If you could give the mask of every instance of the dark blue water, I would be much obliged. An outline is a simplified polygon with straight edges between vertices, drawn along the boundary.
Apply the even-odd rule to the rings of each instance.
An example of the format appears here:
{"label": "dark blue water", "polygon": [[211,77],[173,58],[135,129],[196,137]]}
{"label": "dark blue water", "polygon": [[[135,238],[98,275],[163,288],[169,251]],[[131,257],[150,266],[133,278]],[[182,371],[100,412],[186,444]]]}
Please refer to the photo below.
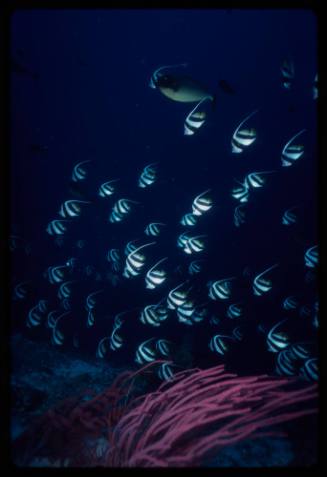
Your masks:
{"label": "dark blue water", "polygon": [[[109,350],[105,358],[110,363],[133,366],[137,346],[151,336],[173,341],[176,357],[184,349],[191,353],[193,364],[206,367],[223,362],[231,369],[245,374],[274,373],[277,355],[267,352],[266,333],[278,321],[287,318],[283,328],[292,343],[306,340],[312,344],[312,358],[317,356],[313,306],[317,296],[317,279],[305,282],[304,251],[317,244],[317,144],[316,103],[312,96],[313,80],[317,71],[317,29],[314,13],[304,10],[196,10],[40,11],[16,11],[11,20],[11,57],[25,68],[23,72],[12,71],[11,79],[11,233],[22,237],[31,250],[27,253],[22,245],[12,252],[12,287],[25,280],[30,280],[26,300],[12,302],[12,332],[20,331],[35,341],[50,342],[52,332],[44,325],[26,328],[28,311],[41,299],[48,299],[48,311],[60,308],[57,285],[50,284],[44,273],[49,266],[65,264],[71,256],[77,259],[77,267],[64,278],[77,281],[72,288],[71,313],[62,320],[61,330],[65,336],[63,350],[73,350],[73,338],[78,338],[78,352],[83,356],[94,356],[100,339],[111,334],[115,314],[124,310],[160,302],[173,287],[189,278],[188,265],[194,259],[204,259],[203,272],[191,279],[190,298],[199,304],[209,301],[209,315],[203,322],[189,326],[179,323],[173,311],[159,328],[141,324],[137,310],[125,316],[122,328],[123,347],[115,352]],[[216,96],[216,107],[209,112],[206,123],[192,136],[183,136],[183,122],[195,103],[173,102],[148,85],[151,75],[160,66],[185,62],[189,65],[182,72],[202,83]],[[127,279],[118,274],[119,283],[115,287],[105,276],[112,269],[106,257],[110,247],[123,250],[128,241],[135,239],[141,244],[153,241],[143,233],[146,225],[154,220],[168,224],[146,253],[146,270],[161,258],[166,257],[167,281],[155,290],[145,290],[144,272],[137,278]],[[57,217],[62,202],[77,197],[70,189],[73,166],[88,159],[87,178],[79,185],[82,197],[91,202],[69,226],[60,247],[46,231],[47,224]],[[207,235],[205,251],[189,256],[176,247],[177,236],[186,229],[179,224],[182,215],[190,211],[193,198],[207,189],[211,189],[213,208],[201,217],[194,231]],[[238,229],[233,222],[234,209],[239,204],[231,195],[231,189],[250,172],[274,170],[262,188],[252,191],[246,207],[246,222]],[[231,136],[242,119],[255,109],[259,109],[248,124],[257,131],[257,140],[241,154],[231,154]],[[210,338],[217,333],[230,335],[239,324],[245,337],[223,356],[210,352],[208,346]],[[290,167],[281,167],[281,151],[286,142],[303,127],[307,131],[300,137],[306,153]],[[214,302],[208,298],[207,282],[235,276],[231,300]],[[123,197],[138,201],[129,216],[121,223],[110,224],[108,218],[114,202]],[[280,264],[269,276],[273,288],[261,297],[254,296],[252,288],[253,277],[275,264]],[[153,186],[142,190],[136,186],[143,166],[158,161],[158,179]],[[296,76],[290,90],[283,88],[280,69],[284,60],[293,60]],[[85,301],[88,294],[101,289],[95,309],[95,324],[88,329]],[[97,196],[98,186],[109,179],[120,179],[114,196],[104,199]],[[280,223],[285,209],[297,205],[298,222],[288,228]],[[228,304],[242,302],[245,314],[239,319],[231,320],[225,316]],[[284,311],[282,301],[289,295],[297,296],[299,304],[295,311]],[[235,95],[227,94],[217,85],[222,78],[234,87]],[[209,318],[213,313],[221,319],[220,325],[210,326]],[[298,311],[304,304],[310,308],[310,316],[302,317]],[[94,266],[93,275],[87,276],[85,270],[88,265]],[[83,239],[86,245],[80,249],[75,243]],[[34,145],[45,146],[46,150],[37,151]],[[266,332],[257,331],[260,324]]]}

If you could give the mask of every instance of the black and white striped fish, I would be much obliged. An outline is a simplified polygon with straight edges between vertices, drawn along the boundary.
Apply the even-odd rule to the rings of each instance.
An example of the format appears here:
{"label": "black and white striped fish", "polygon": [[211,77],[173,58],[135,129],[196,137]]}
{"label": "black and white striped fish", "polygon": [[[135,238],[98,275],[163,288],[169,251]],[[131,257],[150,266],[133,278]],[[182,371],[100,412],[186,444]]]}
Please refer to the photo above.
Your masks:
{"label": "black and white striped fish", "polygon": [[58,291],[58,297],[61,301],[62,300],[66,298],[69,298],[71,294],[71,289],[70,285],[76,281],[71,280],[73,281],[67,281],[61,284]]}
{"label": "black and white striped fish", "polygon": [[182,248],[186,247],[185,246],[185,245],[191,236],[190,235],[188,232],[184,232],[178,236],[177,241],[177,247]]}
{"label": "black and white striped fish", "polygon": [[156,352],[154,348],[153,341],[156,338],[151,338],[141,343],[138,347],[136,351],[135,361],[136,363],[141,365],[154,361],[156,358]]}
{"label": "black and white striped fish", "polygon": [[110,349],[114,351],[122,347],[123,343],[123,338],[118,333],[119,327],[114,328],[110,337]]}
{"label": "black and white striped fish", "polygon": [[240,185],[233,188],[231,194],[232,197],[238,200],[242,203],[248,202],[249,196],[249,188],[245,181],[243,183],[238,181],[239,180],[234,180]]}
{"label": "black and white striped fish", "polygon": [[255,277],[253,283],[253,289],[254,295],[259,296],[260,296],[269,291],[272,287],[271,279],[270,281],[262,277],[271,270],[278,266],[280,264],[275,264],[262,272]]}
{"label": "black and white striped fish", "polygon": [[250,190],[250,187],[255,188],[261,188],[265,184],[266,180],[264,176],[267,174],[270,174],[274,172],[276,172],[272,170],[268,170],[270,171],[262,171],[249,173],[246,177],[244,183]]}
{"label": "black and white striped fish", "polygon": [[297,308],[299,303],[296,297],[294,296],[290,296],[284,299],[282,306],[283,305],[284,310],[290,310],[295,309]]}
{"label": "black and white striped fish", "polygon": [[96,357],[99,358],[103,359],[105,356],[108,350],[108,345],[106,345],[106,341],[108,341],[111,339],[106,336],[99,341],[96,352]]}
{"label": "black and white striped fish", "polygon": [[63,218],[74,217],[80,216],[82,210],[81,207],[82,204],[89,204],[92,202],[74,199],[71,199],[64,202],[61,206],[59,213]]}
{"label": "black and white striped fish", "polygon": [[319,303],[317,299],[314,304],[314,314],[312,323],[315,328],[318,328],[319,326]]}
{"label": "black and white striped fish", "polygon": [[243,337],[243,334],[241,330],[241,326],[238,326],[233,329],[232,334],[235,339],[239,341],[242,341]]}
{"label": "black and white striped fish", "polygon": [[289,60],[284,60],[284,61],[281,67],[282,81],[283,87],[287,89],[290,89],[295,75],[294,65],[293,61]]}
{"label": "black and white striped fish", "polygon": [[194,198],[192,205],[192,212],[195,216],[199,216],[210,209],[212,206],[212,199],[206,195],[209,191],[210,193],[210,189],[208,189],[203,192]]}
{"label": "black and white striped fish", "polygon": [[297,374],[297,370],[295,364],[294,365],[294,360],[288,349],[284,349],[284,350],[279,351],[277,357],[277,362],[275,370],[276,374],[280,375],[281,376],[294,376]]}
{"label": "black and white striped fish", "polygon": [[73,182],[77,182],[85,179],[85,178],[87,174],[87,170],[81,166],[92,161],[88,160],[85,160],[87,161],[83,161],[75,165],[75,166],[73,169],[72,176],[72,180]]}
{"label": "black and white striped fish", "polygon": [[39,300],[38,305],[40,311],[42,312],[46,312],[48,307],[48,301],[44,299],[40,299],[42,300]]}
{"label": "black and white striped fish", "polygon": [[169,257],[165,257],[157,262],[154,266],[149,269],[145,276],[146,288],[150,289],[154,289],[155,288],[166,280],[167,276],[166,271],[157,269],[157,266],[164,261]]}
{"label": "black and white striped fish", "polygon": [[192,226],[196,225],[197,221],[197,217],[195,214],[191,213],[186,213],[182,218],[180,221],[180,224],[186,226]]}
{"label": "black and white striped fish", "polygon": [[92,308],[89,308],[88,311],[87,319],[87,323],[86,325],[88,328],[93,326],[95,322],[95,317],[94,312]]}
{"label": "black and white striped fish", "polygon": [[105,290],[102,289],[98,290],[89,294],[86,299],[86,303],[85,307],[87,311],[88,311],[92,310],[95,306],[96,302],[96,300],[94,297],[98,294],[104,291]]}
{"label": "black and white striped fish", "polygon": [[197,274],[198,273],[202,270],[202,266],[203,260],[193,260],[189,265],[188,269],[188,273],[191,275]]}
{"label": "black and white striped fish", "polygon": [[140,317],[140,321],[144,324],[149,324],[156,327],[160,326],[161,322],[165,321],[168,317],[168,311],[163,307],[159,305],[161,304],[157,304],[155,305],[149,305],[145,307],[141,313]]}
{"label": "black and white striped fish", "polygon": [[138,204],[138,202],[128,199],[122,198],[124,199],[119,199],[113,206],[112,211],[109,218],[109,222],[113,223],[121,221],[130,211],[131,209],[131,204]]}
{"label": "black and white striped fish", "polygon": [[171,342],[165,339],[158,339],[156,343],[156,349],[162,356],[167,357],[170,355],[170,350]]}
{"label": "black and white striped fish", "polygon": [[108,181],[100,185],[98,192],[98,195],[103,198],[113,195],[115,191],[115,187],[113,184],[118,181],[120,180],[118,179],[114,179],[109,181]]}
{"label": "black and white striped fish", "polygon": [[298,206],[293,206],[285,211],[282,217],[282,224],[285,225],[291,225],[297,222],[297,217],[295,213],[291,211],[293,211]]}
{"label": "black and white striped fish", "polygon": [[129,255],[129,254],[135,250],[136,250],[137,246],[135,243],[136,241],[137,243],[137,239],[136,239],[128,242],[125,247],[124,252],[125,256]]}
{"label": "black and white striped fish", "polygon": [[44,316],[39,307],[39,304],[37,304],[29,311],[26,322],[26,326],[30,328],[35,326],[39,326]]}
{"label": "black and white striped fish", "polygon": [[184,125],[184,135],[189,136],[194,134],[205,122],[207,114],[203,107],[201,109],[200,106],[204,101],[212,100],[210,99],[205,97],[201,99],[201,100],[192,110],[188,115],[185,120]]}
{"label": "black and white striped fish", "polygon": [[173,368],[173,364],[171,361],[167,361],[165,362],[160,364],[158,368],[157,374],[159,378],[160,379],[164,381],[171,381],[174,376]]}
{"label": "black and white striped fish", "polygon": [[56,321],[52,329],[52,343],[59,346],[63,345],[65,337],[63,333],[63,332],[58,329],[58,324],[61,319],[68,314],[72,312],[68,311],[58,316],[60,317],[57,317]]}
{"label": "black and white striped fish", "polygon": [[119,261],[121,257],[120,258],[120,253],[119,249],[115,248],[113,248],[109,250],[107,254],[107,260],[110,262],[115,262]]}
{"label": "black and white striped fish", "polygon": [[70,222],[69,220],[65,220],[55,219],[56,220],[52,220],[48,225],[46,229],[46,232],[50,235],[63,235],[66,231],[67,229],[66,224]]}
{"label": "black and white striped fish", "polygon": [[290,345],[287,349],[289,350],[290,356],[294,359],[308,359],[310,355],[310,350],[308,344],[304,343],[295,343]]}
{"label": "black and white striped fish", "polygon": [[60,305],[61,303],[62,308],[64,308],[66,310],[70,310],[71,308],[71,306],[68,298],[61,300]]}
{"label": "black and white striped fish", "polygon": [[232,153],[241,153],[256,140],[256,130],[252,128],[250,129],[247,128],[241,129],[244,123],[251,117],[259,110],[255,110],[247,116],[241,122],[235,130],[232,137],[231,143],[232,149]]}
{"label": "black and white striped fish", "polygon": [[318,381],[319,377],[318,360],[317,358],[311,358],[307,360],[306,360],[304,364],[300,369],[299,372],[300,376],[301,376],[308,381]]}
{"label": "black and white striped fish", "polygon": [[240,227],[241,225],[245,223],[245,214],[244,209],[245,205],[243,204],[239,204],[241,205],[236,206],[234,210],[234,224],[236,227]]}
{"label": "black and white striped fish", "polygon": [[204,250],[205,246],[205,244],[203,240],[200,239],[208,236],[203,234],[201,235],[193,236],[188,238],[184,246],[183,251],[187,254],[198,253]]}
{"label": "black and white striped fish", "polygon": [[16,285],[13,291],[13,300],[21,300],[25,298],[27,293],[27,289],[25,285],[30,282],[28,281],[23,281]]}
{"label": "black and white striped fish", "polygon": [[315,101],[318,97],[318,72],[315,76],[312,89],[313,98]]}
{"label": "black and white striped fish", "polygon": [[238,318],[242,315],[243,311],[243,307],[238,303],[234,303],[236,304],[231,304],[228,308],[226,314],[227,317],[231,319]]}
{"label": "black and white striped fish", "polygon": [[133,276],[138,276],[145,263],[145,257],[144,255],[139,253],[139,251],[151,245],[153,245],[157,242],[153,242],[142,245],[131,252],[130,252],[126,258],[125,268],[124,269],[123,276],[127,278],[131,278]]}
{"label": "black and white striped fish", "polygon": [[86,243],[86,241],[82,239],[81,239],[77,241],[76,244],[77,248],[81,249],[84,248],[84,247]]}
{"label": "black and white striped fish", "polygon": [[65,265],[61,266],[51,266],[47,268],[48,279],[51,284],[59,283],[63,281],[64,279],[64,271],[67,270],[67,266]]}
{"label": "black and white striped fish", "polygon": [[187,281],[184,281],[184,282],[178,285],[173,289],[169,292],[167,299],[167,307],[170,309],[175,309],[185,303],[187,299],[188,291],[185,291],[179,290],[181,287],[187,283]]}
{"label": "black and white striped fish", "polygon": [[157,236],[159,235],[161,231],[161,227],[166,225],[166,224],[159,222],[155,222],[148,224],[144,231],[146,235],[151,236]]}
{"label": "black and white striped fish", "polygon": [[214,300],[221,299],[229,299],[231,295],[231,281],[236,278],[234,277],[229,277],[231,278],[227,278],[216,281],[209,281],[207,285],[209,288],[209,290],[208,297]]}
{"label": "black and white striped fish", "polygon": [[318,246],[312,246],[305,252],[304,256],[305,266],[310,268],[314,268],[317,266],[318,262],[319,255],[318,254]]}
{"label": "black and white striped fish", "polygon": [[276,332],[276,328],[280,325],[286,321],[286,319],[283,319],[273,326],[268,333],[266,341],[268,347],[268,351],[273,352],[278,352],[281,350],[285,349],[289,344],[289,339],[286,333],[282,332]]}
{"label": "black and white striped fish", "polygon": [[227,344],[228,340],[236,341],[235,340],[235,338],[230,336],[218,334],[212,337],[209,343],[209,349],[214,352],[216,352],[222,355],[224,355],[229,349],[229,345]]}
{"label": "black and white striped fish", "polygon": [[283,167],[287,167],[293,165],[295,161],[296,161],[302,157],[304,153],[304,146],[301,144],[293,145],[291,144],[294,140],[297,137],[307,130],[303,129],[296,134],[287,142],[283,148],[281,155],[282,165]]}
{"label": "black and white striped fish", "polygon": [[138,187],[143,188],[145,188],[151,185],[155,182],[157,173],[157,166],[156,168],[157,163],[151,163],[143,169],[138,182]]}
{"label": "black and white striped fish", "polygon": [[177,311],[178,321],[185,324],[192,325],[193,323],[193,319],[192,321],[191,316],[195,310],[195,306],[193,301],[188,301],[188,300],[183,303],[177,307]]}
{"label": "black and white striped fish", "polygon": [[121,317],[125,314],[126,314],[134,310],[135,309],[129,309],[124,311],[123,311],[115,315],[114,320],[114,322],[113,329],[117,329],[121,327],[123,323],[123,321]]}
{"label": "black and white striped fish", "polygon": [[[57,309],[49,312],[47,316],[47,322],[46,324],[47,328],[52,329],[55,325],[57,319],[62,313],[62,311]],[[59,314],[57,317],[56,315],[59,313]]]}

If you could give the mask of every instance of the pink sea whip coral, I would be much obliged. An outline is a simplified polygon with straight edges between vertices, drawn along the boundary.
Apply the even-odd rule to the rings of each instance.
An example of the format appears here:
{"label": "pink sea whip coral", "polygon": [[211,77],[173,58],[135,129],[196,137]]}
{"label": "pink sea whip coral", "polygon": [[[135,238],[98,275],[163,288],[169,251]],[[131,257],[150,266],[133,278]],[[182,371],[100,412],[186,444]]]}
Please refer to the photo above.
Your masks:
{"label": "pink sea whip coral", "polygon": [[318,412],[312,401],[317,398],[317,384],[305,384],[297,378],[283,378],[264,375],[241,377],[225,371],[223,365],[203,370],[197,368],[177,373],[171,381],[162,383],[157,390],[135,397],[137,377],[152,370],[153,366],[163,361],[156,361],[146,365],[135,372],[127,371],[119,375],[108,389],[97,395],[90,391],[84,392],[90,398],[86,400],[81,395],[64,401],[38,419],[36,425],[19,438],[13,450],[23,452],[25,466],[35,458],[46,456],[50,464],[59,461],[64,465],[75,466],[142,467],[172,467],[201,466],[207,458],[215,455],[223,447],[232,445],[246,438],[250,439],[271,435],[281,435],[271,426]]}
{"label": "pink sea whip coral", "polygon": [[226,372],[222,365],[205,370],[194,369],[177,373],[171,382],[165,382],[157,390],[134,399],[113,430],[109,431],[109,447],[105,461],[102,465],[118,467],[122,466],[131,467],[176,467],[202,465],[203,459],[215,454],[223,446],[231,445],[244,439],[280,434],[271,430],[271,426],[317,412],[315,407],[304,407],[304,403],[317,397],[317,384],[296,386],[297,379],[269,377],[265,375],[242,377]]}

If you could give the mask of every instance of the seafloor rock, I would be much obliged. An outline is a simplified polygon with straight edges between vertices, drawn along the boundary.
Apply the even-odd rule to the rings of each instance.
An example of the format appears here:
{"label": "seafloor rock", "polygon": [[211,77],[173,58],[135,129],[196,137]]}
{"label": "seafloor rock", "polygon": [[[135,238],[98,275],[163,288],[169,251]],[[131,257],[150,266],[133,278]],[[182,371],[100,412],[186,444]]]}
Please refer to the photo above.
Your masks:
{"label": "seafloor rock", "polygon": [[122,370],[121,368],[114,368],[104,361],[90,358],[86,361],[75,352],[64,352],[44,343],[35,343],[18,334],[12,337],[12,357],[10,381],[11,385],[11,438],[16,439],[29,425],[33,418],[43,414],[47,410],[66,398],[80,394],[88,387],[98,393],[105,389]]}
{"label": "seafloor rock", "polygon": [[292,450],[292,446],[288,438],[267,437],[253,440],[248,440],[222,449],[215,458],[210,460],[205,466],[208,467],[261,467],[288,466],[294,458],[294,454]]}

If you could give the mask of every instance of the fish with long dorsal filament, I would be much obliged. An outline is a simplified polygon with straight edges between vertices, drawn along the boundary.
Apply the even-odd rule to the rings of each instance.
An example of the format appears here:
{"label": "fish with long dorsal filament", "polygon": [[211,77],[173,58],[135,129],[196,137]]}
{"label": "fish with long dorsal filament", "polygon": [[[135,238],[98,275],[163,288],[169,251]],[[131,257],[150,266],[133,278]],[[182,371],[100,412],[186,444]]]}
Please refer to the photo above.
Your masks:
{"label": "fish with long dorsal filament", "polygon": [[157,269],[157,266],[164,261],[169,257],[165,257],[157,262],[157,263],[150,268],[146,274],[145,280],[146,284],[146,288],[150,289],[154,289],[155,288],[166,280],[167,276],[166,271]]}
{"label": "fish with long dorsal filament", "polygon": [[256,139],[256,133],[255,129],[251,128],[252,129],[245,128],[241,129],[244,123],[260,110],[256,109],[242,120],[235,130],[232,137],[231,143],[232,149],[232,153],[237,153],[237,154],[241,153],[248,147],[253,144]]}
{"label": "fish with long dorsal filament", "polygon": [[128,278],[139,275],[139,274],[145,263],[145,259],[144,255],[140,254],[139,251],[146,247],[151,246],[149,245],[153,245],[157,242],[152,242],[143,245],[137,248],[136,249],[129,253],[126,259],[125,266],[123,274],[124,277]]}
{"label": "fish with long dorsal filament", "polygon": [[295,138],[302,134],[307,129],[303,129],[296,134],[287,142],[283,148],[281,155],[282,165],[283,167],[287,167],[292,166],[295,162],[296,161],[302,157],[304,153],[304,146],[301,144],[292,144]]}
{"label": "fish with long dorsal filament", "polygon": [[189,136],[193,135],[205,122],[207,117],[207,113],[204,107],[199,108],[204,102],[210,99],[205,97],[195,106],[187,116],[184,123],[184,135]]}
{"label": "fish with long dorsal filament", "polygon": [[276,264],[266,269],[255,277],[253,283],[253,290],[255,295],[260,296],[264,293],[268,292],[272,287],[271,279],[270,281],[262,277],[271,270],[278,266],[280,264]]}
{"label": "fish with long dorsal filament", "polygon": [[267,343],[268,351],[273,352],[278,352],[288,347],[289,345],[289,340],[288,335],[284,332],[280,331],[276,331],[277,327],[278,327],[288,319],[283,319],[273,326],[269,331],[267,335],[266,341]]}
{"label": "fish with long dorsal filament", "polygon": [[231,281],[235,279],[235,277],[229,277],[231,278],[226,278],[216,281],[210,281],[206,284],[209,288],[208,297],[214,300],[221,299],[229,299],[231,295]]}
{"label": "fish with long dorsal filament", "polygon": [[72,174],[72,181],[75,182],[80,181],[85,179],[87,175],[87,170],[83,167],[82,166],[87,163],[91,162],[90,160],[86,160],[81,162],[80,162],[74,166]]}
{"label": "fish with long dorsal filament", "polygon": [[115,186],[112,184],[114,183],[120,180],[118,179],[114,179],[103,183],[99,186],[98,193],[99,196],[103,198],[113,195],[115,191]]}

